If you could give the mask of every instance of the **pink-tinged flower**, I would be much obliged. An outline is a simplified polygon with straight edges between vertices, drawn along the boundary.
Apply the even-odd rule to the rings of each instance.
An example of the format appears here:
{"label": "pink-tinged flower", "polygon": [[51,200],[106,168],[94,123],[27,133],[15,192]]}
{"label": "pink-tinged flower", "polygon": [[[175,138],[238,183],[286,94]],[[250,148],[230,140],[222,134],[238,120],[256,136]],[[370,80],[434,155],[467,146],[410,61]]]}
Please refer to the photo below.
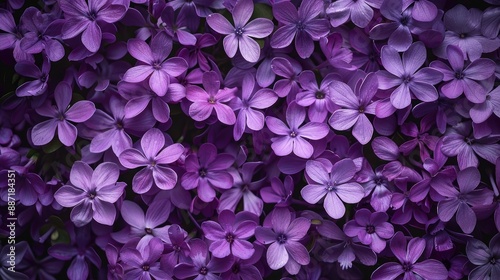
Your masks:
{"label": "pink-tinged flower", "polygon": [[209,254],[209,250],[206,242],[200,239],[193,239],[188,242],[191,249],[190,252],[190,258],[189,262],[183,262],[176,265],[173,271],[176,278],[183,279],[193,279],[196,275],[195,279],[202,280],[210,280],[221,279],[217,275],[230,269],[234,262],[232,257],[219,258],[213,257]]}
{"label": "pink-tinged flower", "polygon": [[272,228],[264,227],[257,227],[255,230],[256,239],[263,244],[270,244],[266,255],[267,263],[271,269],[276,270],[285,267],[290,274],[297,274],[301,265],[307,265],[310,261],[310,257],[306,248],[299,242],[307,233],[310,227],[311,223],[309,219],[301,217],[292,220],[292,215],[287,208],[276,208],[272,214]]}
{"label": "pink-tinged flower", "polygon": [[186,158],[185,163],[186,171],[181,178],[181,184],[184,189],[189,190],[197,188],[198,197],[205,202],[210,202],[214,200],[215,196],[215,188],[228,189],[232,187],[233,183],[233,178],[227,170],[234,162],[234,158],[229,154],[217,154],[217,149],[213,144],[205,143],[200,146],[197,154],[191,154]]}
{"label": "pink-tinged flower", "polygon": [[377,280],[396,279],[403,273],[405,279],[416,279],[420,277],[424,279],[435,280],[445,280],[448,276],[448,272],[445,266],[439,261],[432,259],[427,259],[421,262],[417,262],[424,251],[425,247],[425,241],[420,238],[412,238],[407,245],[406,237],[401,232],[397,232],[392,239],[390,243],[391,250],[400,263],[391,262],[385,263],[373,272],[372,279]]}
{"label": "pink-tinged flower", "polygon": [[495,70],[495,64],[492,60],[485,58],[476,59],[466,66],[464,64],[464,55],[462,51],[459,47],[453,45],[449,45],[446,50],[448,61],[452,68],[440,61],[435,61],[431,62],[430,67],[436,69],[445,75],[443,79],[445,82],[441,88],[441,92],[447,97],[451,99],[457,98],[464,93],[466,98],[473,103],[483,103],[486,99],[486,89],[478,82],[485,80],[493,75]]}
{"label": "pink-tinged flower", "polygon": [[423,43],[418,42],[411,45],[404,53],[402,60],[397,50],[389,45],[382,47],[381,57],[382,63],[386,70],[377,71],[378,75],[379,88],[384,90],[396,87],[392,92],[390,98],[391,104],[398,109],[402,109],[410,105],[411,101],[412,95],[419,100],[426,102],[436,101],[438,97],[437,91],[433,85],[441,81],[443,77],[442,73],[434,69],[427,67],[418,70],[424,63],[426,59],[426,50]]}
{"label": "pink-tinged flower", "polygon": [[66,20],[62,28],[62,39],[69,39],[82,34],[81,41],[85,47],[91,52],[94,53],[98,51],[101,45],[102,35],[101,27],[107,23],[113,23],[119,20],[124,16],[127,9],[124,5],[113,4],[113,1],[107,0],[89,0],[89,4],[84,0],[61,0],[59,3],[60,9],[64,12]]}
{"label": "pink-tinged flower", "polygon": [[177,57],[168,58],[173,46],[172,41],[165,32],[161,32],[152,38],[149,46],[143,41],[139,39],[130,39],[127,44],[128,52],[136,59],[142,63],[127,70],[123,77],[123,81],[127,82],[136,83],[149,79],[150,88],[159,96],[165,96],[169,85],[171,77],[177,77],[187,70],[188,66],[186,61],[183,58]]}
{"label": "pink-tinged flower", "polygon": [[304,187],[301,191],[301,195],[307,203],[315,204],[325,196],[323,204],[325,209],[329,216],[335,219],[339,219],[343,217],[345,213],[345,209],[344,202],[353,204],[359,202],[364,196],[364,189],[360,184],[352,180],[356,172],[356,167],[354,163],[351,159],[343,159],[328,168],[321,162],[312,160],[307,162],[306,167],[306,173],[309,178],[308,180],[309,184]]}
{"label": "pink-tinged flower", "polygon": [[329,123],[334,129],[342,131],[352,128],[352,135],[363,145],[367,144],[371,139],[373,134],[373,126],[365,114],[375,114],[376,103],[371,102],[378,89],[378,84],[377,75],[374,73],[369,73],[362,82],[357,84],[354,93],[352,90],[347,84],[337,81],[333,81],[330,85],[332,89],[332,98],[333,102],[341,107],[341,109],[337,109],[332,115],[329,120]]}
{"label": "pink-tinged flower", "polygon": [[252,63],[257,62],[260,56],[260,46],[253,38],[264,38],[268,36],[272,33],[274,26],[271,20],[264,18],[258,18],[248,22],[254,10],[254,4],[252,0],[239,0],[234,7],[232,11],[234,26],[223,16],[220,14],[210,14],[207,18],[208,25],[217,32],[221,34],[227,35],[223,40],[224,49],[229,58],[234,57],[238,49],[245,60]]}
{"label": "pink-tinged flower", "polygon": [[374,14],[372,7],[373,8],[380,9],[383,0],[339,0],[341,1],[336,1],[330,4],[326,10],[326,13],[331,17],[330,22],[333,27],[337,27],[347,22],[350,18],[353,23],[357,26],[361,28],[365,28],[372,19]]}
{"label": "pink-tinged flower", "polygon": [[94,171],[88,164],[78,161],[73,164],[70,174],[70,184],[62,186],[54,195],[57,202],[64,207],[73,207],[70,217],[74,224],[79,227],[86,225],[93,219],[97,222],[104,225],[113,225],[116,215],[116,209],[114,204],[122,195],[126,186],[125,182],[117,182],[119,175],[119,169],[117,165],[113,163],[107,162],[99,164]]}
{"label": "pink-tinged flower", "polygon": [[66,146],[72,146],[76,140],[78,131],[76,127],[68,121],[79,123],[84,122],[91,118],[95,111],[96,111],[94,103],[85,100],[77,102],[71,106],[69,106],[72,96],[72,90],[69,84],[65,82],[61,82],[57,86],[54,93],[54,97],[56,104],[56,106],[51,105],[49,101],[40,107],[36,108],[36,112],[43,116],[51,118],[34,126],[31,135],[32,140],[34,145],[44,145],[50,142],[54,137],[56,130],[60,141]]}
{"label": "pink-tinged flower", "polygon": [[223,123],[229,125],[235,124],[236,120],[236,117],[233,110],[226,103],[232,100],[235,96],[236,88],[226,88],[220,89],[220,81],[218,75],[213,71],[203,73],[203,78],[202,78],[204,89],[194,85],[188,85],[186,88],[186,98],[193,103],[189,108],[189,114],[195,121],[203,121],[209,118],[213,111],[215,110],[218,120]]}
{"label": "pink-tinged flower", "polygon": [[146,246],[142,249],[130,247],[123,248],[120,253],[120,258],[126,266],[126,270],[124,275],[124,279],[153,279],[160,279],[171,280],[172,278],[168,273],[161,268],[160,263],[160,259],[163,252],[164,246],[163,242],[158,238],[154,238],[150,239]]}
{"label": "pink-tinged flower", "polygon": [[273,5],[273,15],[282,26],[274,33],[271,39],[271,46],[274,48],[284,48],[290,45],[295,37],[295,49],[301,58],[307,58],[313,53],[314,47],[314,41],[318,40],[322,37],[327,35],[329,31],[329,25],[327,20],[322,18],[316,18],[324,9],[322,1],[318,0],[303,1],[298,9],[290,1],[283,1]]}
{"label": "pink-tinged flower", "polygon": [[481,176],[477,168],[473,167],[469,167],[460,171],[457,176],[457,181],[459,186],[459,190],[452,186],[444,186],[435,190],[445,198],[439,202],[437,210],[439,218],[443,221],[448,222],[456,213],[456,219],[458,224],[464,233],[471,233],[475,228],[477,219],[476,215],[471,207],[491,204],[493,201],[493,193],[491,190],[484,188],[477,189],[480,183]]}
{"label": "pink-tinged flower", "polygon": [[269,130],[279,136],[271,138],[272,142],[271,146],[276,155],[281,156],[286,156],[293,152],[296,156],[303,158],[310,158],[314,151],[313,146],[305,139],[316,140],[322,139],[328,134],[329,130],[328,125],[324,123],[313,122],[309,122],[302,126],[306,116],[305,109],[294,102],[292,102],[287,109],[286,114],[286,118],[287,124],[283,123],[280,119],[270,116],[266,117],[266,123]]}
{"label": "pink-tinged flower", "polygon": [[301,73],[298,79],[302,90],[296,95],[296,103],[303,107],[308,107],[308,116],[310,121],[315,122],[324,122],[328,114],[333,112],[338,108],[331,97],[334,93],[334,89],[331,84],[334,80],[334,75],[327,75],[321,82],[319,88],[313,71],[307,70]]}
{"label": "pink-tinged flower", "polygon": [[264,127],[265,119],[263,113],[256,109],[266,109],[273,105],[277,101],[278,97],[274,91],[266,88],[257,90],[255,86],[255,79],[253,75],[248,74],[243,77],[241,95],[241,99],[237,98],[233,99],[231,106],[234,110],[239,110],[233,132],[233,136],[235,140],[240,140],[247,126],[251,131],[259,131]]}
{"label": "pink-tinged flower", "polygon": [[469,261],[473,264],[477,266],[471,271],[469,275],[469,279],[497,279],[500,275],[500,234],[497,233],[490,241],[488,247],[481,241],[476,239],[472,239],[467,242],[466,251]]}
{"label": "pink-tinged flower", "polygon": [[344,231],[348,237],[358,237],[362,244],[369,245],[374,252],[379,253],[385,249],[386,245],[386,239],[391,238],[394,234],[394,227],[389,223],[387,221],[389,217],[386,212],[377,212],[371,213],[369,209],[363,208],[355,212],[355,219],[350,221],[345,224]]}
{"label": "pink-tinged flower", "polygon": [[120,163],[125,167],[131,169],[141,167],[146,167],[134,175],[132,185],[134,192],[141,194],[147,192],[154,185],[163,190],[169,190],[174,188],[177,181],[177,175],[168,165],[178,160],[184,154],[184,147],[178,143],[165,146],[165,137],[159,129],[153,128],[145,133],[141,140],[141,150],[133,148],[127,149],[122,152],[119,157]]}
{"label": "pink-tinged flower", "polygon": [[222,258],[232,255],[235,257],[242,259],[249,259],[254,254],[255,250],[252,243],[246,240],[253,236],[257,223],[258,217],[249,212],[240,212],[236,215],[230,210],[224,210],[219,213],[218,219],[218,223],[214,221],[206,221],[202,223],[201,227],[204,233],[205,237],[214,242],[210,244],[209,249],[215,257]]}

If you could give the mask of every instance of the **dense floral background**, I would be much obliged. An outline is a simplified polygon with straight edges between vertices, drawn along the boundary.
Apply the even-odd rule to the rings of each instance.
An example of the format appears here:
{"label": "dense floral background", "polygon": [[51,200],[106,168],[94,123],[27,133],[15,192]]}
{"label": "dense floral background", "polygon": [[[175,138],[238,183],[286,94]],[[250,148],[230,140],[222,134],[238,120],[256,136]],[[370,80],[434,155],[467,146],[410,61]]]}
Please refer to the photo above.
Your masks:
{"label": "dense floral background", "polygon": [[[500,1],[392,0],[171,0],[8,0],[0,2],[0,193],[1,279],[313,279],[500,279]],[[10,263],[11,241],[15,240],[16,263]]]}

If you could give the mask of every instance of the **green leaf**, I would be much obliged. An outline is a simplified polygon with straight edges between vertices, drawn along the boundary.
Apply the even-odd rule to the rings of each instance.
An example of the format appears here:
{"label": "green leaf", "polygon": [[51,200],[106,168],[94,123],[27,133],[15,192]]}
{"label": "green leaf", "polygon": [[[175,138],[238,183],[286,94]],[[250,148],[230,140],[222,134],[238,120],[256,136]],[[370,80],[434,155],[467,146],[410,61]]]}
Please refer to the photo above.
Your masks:
{"label": "green leaf", "polygon": [[55,138],[50,142],[42,147],[42,149],[44,152],[49,154],[54,152],[58,150],[61,146],[62,148],[62,144],[57,137],[53,137]]}
{"label": "green leaf", "polygon": [[268,5],[262,3],[258,3],[254,5],[254,12],[252,16],[254,18],[266,18],[271,20],[273,19],[272,8]]}

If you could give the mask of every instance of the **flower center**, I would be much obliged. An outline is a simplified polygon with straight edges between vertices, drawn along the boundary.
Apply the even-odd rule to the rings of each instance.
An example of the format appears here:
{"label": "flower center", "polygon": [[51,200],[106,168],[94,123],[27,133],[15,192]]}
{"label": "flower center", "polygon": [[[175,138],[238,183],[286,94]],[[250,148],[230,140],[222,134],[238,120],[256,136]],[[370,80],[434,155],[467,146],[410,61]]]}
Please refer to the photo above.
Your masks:
{"label": "flower center", "polygon": [[154,62],[152,66],[155,70],[160,70],[162,68],[161,63],[157,62]]}
{"label": "flower center", "polygon": [[455,78],[459,80],[464,78],[464,75],[462,71],[458,71],[456,72],[455,73]]}
{"label": "flower center", "polygon": [[298,21],[296,24],[296,26],[297,30],[301,31],[305,30],[306,26],[302,21]]}
{"label": "flower center", "polygon": [[336,183],[328,183],[325,187],[326,190],[329,191],[334,191],[335,189],[335,187]]}
{"label": "flower center", "polygon": [[323,99],[325,98],[325,94],[323,92],[318,91],[315,95],[316,99]]}
{"label": "flower center", "polygon": [[366,232],[369,234],[373,234],[375,231],[375,227],[372,225],[367,225],[366,228]]}
{"label": "flower center", "polygon": [[412,270],[413,266],[412,264],[408,263],[403,263],[402,266],[404,271],[406,272],[410,272]]}
{"label": "flower center", "polygon": [[400,20],[400,24],[404,26],[408,25],[409,21],[410,20],[408,16],[403,16]]}
{"label": "flower center", "polygon": [[225,237],[226,241],[231,244],[234,242],[234,235],[231,233],[227,233]]}
{"label": "flower center", "polygon": [[291,136],[289,137],[295,138],[297,136],[296,132],[292,130],[289,135]]}
{"label": "flower center", "polygon": [[208,100],[209,103],[211,104],[215,104],[215,98],[212,96],[210,96]]}
{"label": "flower center", "polygon": [[402,79],[403,83],[407,84],[412,80],[411,76],[403,76]]}
{"label": "flower center", "polygon": [[468,137],[467,137],[464,139],[465,141],[468,145],[472,145],[474,140],[475,139],[472,139]]}
{"label": "flower center", "polygon": [[142,268],[144,271],[148,271],[150,268],[150,266],[148,265],[143,265]]}
{"label": "flower center", "polygon": [[89,11],[87,14],[87,17],[91,20],[93,21],[96,20],[97,14],[96,12],[92,10],[93,11]]}
{"label": "flower center", "polygon": [[234,31],[236,35],[237,36],[239,37],[243,35],[244,31],[244,29],[240,27],[237,28],[236,27]]}
{"label": "flower center", "polygon": [[208,273],[208,268],[204,266],[200,268],[199,273],[199,274],[203,275],[207,275]]}
{"label": "flower center", "polygon": [[463,38],[467,37],[467,34],[463,33],[459,34],[459,37],[463,39]]}
{"label": "flower center", "polygon": [[92,190],[88,192],[88,196],[91,200],[95,199],[95,198],[97,195],[95,188],[94,190]]}
{"label": "flower center", "polygon": [[207,170],[205,168],[201,168],[199,171],[199,176],[203,178],[207,176]]}
{"label": "flower center", "polygon": [[359,113],[364,113],[365,111],[365,107],[364,106],[360,106],[358,109]]}
{"label": "flower center", "polygon": [[151,234],[153,233],[151,228],[145,228],[145,230],[146,234],[152,235]]}
{"label": "flower center", "polygon": [[491,258],[489,262],[493,265],[496,264],[496,259],[495,258]]}
{"label": "flower center", "polygon": [[280,234],[279,236],[278,234],[277,241],[279,244],[283,244],[286,243],[287,239],[287,236],[284,234]]}
{"label": "flower center", "polygon": [[181,250],[180,246],[176,245],[175,246],[174,244],[173,249],[175,252],[179,252]]}

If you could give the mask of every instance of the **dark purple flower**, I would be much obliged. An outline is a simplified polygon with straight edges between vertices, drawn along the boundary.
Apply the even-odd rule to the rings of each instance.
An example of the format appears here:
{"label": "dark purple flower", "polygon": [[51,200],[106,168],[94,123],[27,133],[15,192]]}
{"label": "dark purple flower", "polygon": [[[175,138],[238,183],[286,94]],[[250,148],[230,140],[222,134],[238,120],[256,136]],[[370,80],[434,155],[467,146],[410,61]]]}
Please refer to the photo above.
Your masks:
{"label": "dark purple flower", "polygon": [[469,167],[458,172],[457,179],[459,190],[451,186],[446,186],[436,189],[445,198],[438,203],[438,215],[441,220],[447,222],[456,214],[456,219],[458,224],[464,233],[471,233],[475,228],[477,219],[475,214],[471,207],[491,204],[493,201],[493,192],[488,189],[484,188],[477,189],[480,183],[480,174],[477,168],[473,167]]}
{"label": "dark purple flower", "polygon": [[260,47],[258,43],[250,38],[265,38],[271,34],[274,26],[271,20],[264,18],[258,18],[248,22],[254,10],[254,3],[250,0],[239,0],[234,7],[232,11],[234,26],[223,16],[217,13],[211,14],[207,17],[207,22],[209,26],[217,32],[221,34],[227,35],[223,40],[224,49],[229,58],[234,57],[238,49],[245,60],[249,62],[257,62],[260,56]]}
{"label": "dark purple flower", "polygon": [[390,44],[383,47],[381,57],[382,63],[387,71],[383,70],[378,72],[378,76],[379,88],[384,90],[396,87],[392,92],[390,98],[392,105],[398,109],[402,109],[410,105],[412,95],[419,100],[426,102],[431,102],[437,100],[438,94],[433,84],[436,84],[442,80],[443,74],[436,70],[428,67],[418,70],[424,64],[426,57],[426,51],[423,43],[418,42],[411,45],[404,53],[402,60],[396,48],[395,50]]}
{"label": "dark purple flower", "polygon": [[177,77],[187,70],[188,65],[184,59],[179,57],[167,58],[172,50],[172,41],[165,32],[161,32],[153,37],[149,46],[143,41],[139,39],[130,39],[127,44],[127,48],[130,54],[136,59],[142,63],[127,70],[123,77],[123,81],[127,82],[136,83],[149,79],[149,87],[159,96],[164,96],[167,92],[171,77]]}
{"label": "dark purple flower", "polygon": [[469,279],[497,279],[500,275],[500,234],[496,234],[489,242],[489,247],[479,240],[475,239],[472,239],[467,242],[466,250],[467,256],[471,263],[478,266],[472,270],[469,275]]}
{"label": "dark purple flower", "polygon": [[119,253],[118,249],[114,246],[110,244],[108,244],[105,249],[106,256],[108,263],[108,268],[107,279],[114,280],[118,280],[123,279],[124,273],[123,267],[121,263],[119,263]]}
{"label": "dark purple flower", "polygon": [[416,279],[419,277],[431,280],[445,280],[448,276],[448,271],[442,263],[433,259],[428,259],[421,262],[417,262],[425,248],[425,241],[420,238],[412,238],[407,245],[406,237],[401,232],[397,232],[392,239],[390,243],[391,250],[398,260],[399,263],[392,262],[383,264],[373,272],[371,278],[375,280],[381,279],[395,279],[403,273],[406,279]]}
{"label": "dark purple flower", "polygon": [[278,135],[278,136],[271,139],[273,143],[271,146],[276,155],[281,156],[286,156],[293,152],[296,156],[303,158],[310,158],[314,151],[313,146],[305,139],[318,140],[326,136],[329,131],[328,125],[324,123],[313,122],[309,122],[303,125],[306,116],[305,109],[294,102],[289,105],[286,111],[286,118],[287,124],[283,123],[280,119],[270,116],[266,117],[266,124],[270,131]]}
{"label": "dark purple flower", "polygon": [[91,52],[97,52],[100,48],[102,37],[102,32],[101,27],[107,23],[114,23],[122,18],[126,11],[126,7],[123,5],[118,5],[109,0],[99,1],[101,0],[89,0],[89,3],[83,0],[61,0],[59,3],[60,9],[64,12],[66,20],[62,28],[62,39],[69,39],[82,34],[81,41],[85,47]]}
{"label": "dark purple flower", "polygon": [[124,279],[153,279],[150,278],[170,280],[172,279],[169,274],[161,269],[159,260],[163,252],[164,246],[163,242],[158,238],[155,237],[150,239],[144,249],[137,249],[130,247],[123,248],[120,253],[120,258],[125,265]]}
{"label": "dark purple flower", "polygon": [[376,103],[372,103],[373,98],[377,92],[378,88],[378,84],[377,75],[373,73],[369,73],[363,81],[357,84],[354,92],[348,85],[338,81],[334,81],[329,85],[334,89],[332,95],[332,100],[342,108],[336,110],[329,119],[329,123],[334,129],[343,131],[352,128],[352,135],[363,145],[367,144],[371,139],[373,134],[373,126],[365,114],[375,114]]}
{"label": "dark purple flower", "polygon": [[[29,277],[19,271],[18,267],[23,258],[25,254],[29,249],[28,245],[26,241],[21,241],[13,246],[6,243],[5,245],[1,247],[0,254],[1,252],[0,259],[1,263],[0,270],[0,277],[3,279],[22,280],[26,280],[30,279]],[[14,252],[12,252],[11,247],[15,248]],[[11,260],[11,256],[13,256],[15,260]]]}
{"label": "dark purple flower", "polygon": [[56,130],[60,141],[66,146],[72,146],[76,140],[78,131],[76,127],[68,121],[79,123],[84,122],[91,118],[95,111],[95,106],[93,102],[85,100],[79,101],[74,104],[70,107],[69,105],[72,98],[72,90],[69,84],[65,82],[60,82],[55,90],[54,95],[56,106],[51,105],[51,102],[47,102],[36,109],[37,113],[43,116],[51,118],[34,126],[31,135],[33,144],[41,146],[50,142],[54,137]]}
{"label": "dark purple flower", "polygon": [[181,178],[181,186],[187,190],[197,188],[197,193],[200,199],[205,202],[210,202],[214,200],[216,194],[215,191],[216,188],[225,189],[231,188],[234,182],[233,177],[226,171],[234,162],[234,158],[228,154],[217,154],[217,149],[213,144],[205,143],[199,147],[198,154],[192,154],[187,157],[185,163],[186,171]]}
{"label": "dark purple flower", "polygon": [[319,161],[313,160],[308,161],[306,165],[306,174],[311,179],[307,181],[310,183],[301,190],[301,195],[307,203],[315,204],[325,196],[323,205],[329,216],[335,219],[339,219],[343,217],[345,213],[345,209],[344,202],[353,204],[359,202],[364,196],[364,189],[360,184],[352,180],[356,172],[356,167],[354,163],[351,159],[344,159],[328,167]]}
{"label": "dark purple flower", "polygon": [[371,205],[375,211],[382,212],[386,212],[389,208],[392,196],[391,187],[392,185],[386,177],[382,173],[382,168],[376,168],[374,172],[367,160],[363,160],[362,169],[358,173],[356,179],[357,182],[361,183],[365,190],[365,198],[371,194],[369,201]]}
{"label": "dark purple flower", "polygon": [[44,58],[41,71],[33,62],[28,61],[24,61],[18,62],[15,66],[15,71],[19,74],[23,76],[36,79],[35,80],[26,82],[20,86],[16,90],[16,94],[18,97],[37,96],[44,94],[47,91],[49,75],[51,65],[49,59],[45,59]]}
{"label": "dark purple flower", "polygon": [[271,39],[271,46],[274,48],[284,48],[290,45],[293,39],[296,37],[295,44],[295,49],[301,58],[308,58],[313,53],[314,47],[314,41],[328,34],[329,27],[326,19],[315,18],[323,11],[323,2],[319,0],[311,0],[302,2],[298,10],[291,2],[287,1],[280,2],[273,5],[273,15],[282,26],[274,33]]}
{"label": "dark purple flower", "polygon": [[168,35],[177,40],[180,44],[185,45],[196,45],[197,39],[194,35],[190,33],[186,26],[191,19],[184,18],[185,14],[181,13],[175,18],[174,8],[168,6],[163,9],[161,16],[162,22],[158,24],[164,28]]}
{"label": "dark purple flower", "polygon": [[429,22],[434,20],[438,14],[438,9],[434,3],[428,0],[404,0],[403,3],[404,7],[408,7],[408,6],[412,5],[411,9],[412,13],[412,18],[418,21],[423,22]]}
{"label": "dark purple flower", "polygon": [[0,33],[0,50],[13,49],[13,56],[16,61],[21,62],[25,61],[28,62],[34,62],[33,56],[25,52],[21,47],[20,43],[22,39],[24,31],[20,26],[16,26],[16,24],[12,13],[4,9],[0,9],[0,30],[7,33]]}
{"label": "dark purple flower", "polygon": [[330,22],[333,27],[337,27],[345,23],[350,18],[353,23],[357,26],[361,28],[366,27],[373,17],[374,13],[372,8],[380,9],[383,0],[339,0],[341,1],[336,1],[330,4],[326,10],[326,12],[330,17]]}
{"label": "dark purple flower", "polygon": [[141,194],[150,190],[153,184],[163,190],[169,190],[174,188],[177,181],[177,175],[168,165],[178,160],[184,154],[184,147],[180,144],[176,143],[165,146],[165,137],[159,129],[153,128],[145,132],[141,140],[141,150],[133,148],[127,149],[122,152],[119,157],[120,162],[124,167],[132,169],[144,166],[145,167],[134,176],[132,184],[133,190],[137,193]]}
{"label": "dark purple flower", "polygon": [[285,267],[290,274],[297,274],[301,265],[307,265],[310,261],[310,257],[306,248],[299,242],[307,233],[311,224],[310,220],[302,217],[296,218],[292,220],[292,215],[287,208],[275,208],[272,215],[272,228],[264,227],[257,227],[255,230],[255,235],[258,241],[264,244],[270,244],[266,256],[268,265],[271,269],[276,270]]}
{"label": "dark purple flower", "polygon": [[391,238],[394,234],[394,227],[389,223],[387,221],[389,217],[385,212],[377,212],[371,213],[368,209],[364,208],[359,210],[355,213],[354,219],[346,223],[344,227],[344,231],[348,237],[353,237],[357,236],[361,243],[366,245],[370,245],[370,247],[374,252],[379,253],[385,249],[386,245],[386,239]]}
{"label": "dark purple flower", "polygon": [[444,74],[443,81],[447,82],[441,87],[441,92],[448,98],[453,99],[459,97],[463,92],[468,100],[474,103],[483,103],[486,99],[486,89],[478,82],[486,79],[490,77],[494,74],[495,64],[492,60],[484,58],[477,59],[466,66],[464,66],[464,60],[465,58],[460,48],[454,45],[449,45],[446,50],[448,60],[452,68],[449,67],[441,61],[433,61],[430,65],[430,67],[438,70]]}
{"label": "dark purple flower", "polygon": [[169,241],[166,243],[164,245],[166,253],[162,255],[161,264],[162,267],[165,267],[166,271],[172,272],[175,266],[179,263],[184,263],[189,261],[190,246],[188,245],[187,232],[177,225],[175,224],[168,227],[168,237]]}
{"label": "dark purple flower", "polygon": [[188,85],[186,88],[186,98],[193,103],[189,108],[189,114],[195,121],[203,121],[209,118],[213,111],[215,110],[218,120],[223,123],[229,125],[235,124],[236,120],[236,117],[233,110],[229,106],[225,104],[233,99],[237,88],[226,88],[220,89],[220,83],[219,76],[213,71],[203,73],[203,83],[204,89],[194,85]]}
{"label": "dark purple flower", "polygon": [[276,206],[287,206],[291,203],[294,186],[293,178],[290,176],[286,176],[283,183],[279,178],[275,177],[271,178],[269,187],[265,187],[261,189],[260,194],[264,202],[269,203],[276,203]]}
{"label": "dark purple flower", "polygon": [[106,162],[98,165],[94,171],[88,164],[78,161],[72,165],[70,176],[70,184],[62,186],[54,195],[57,202],[64,207],[74,207],[71,212],[71,220],[79,227],[86,225],[93,219],[101,224],[110,225],[114,223],[116,215],[116,210],[114,203],[122,196],[126,184],[122,182],[117,182],[119,175],[119,170],[117,165],[110,162]]}
{"label": "dark purple flower", "polygon": [[[214,257],[223,258],[232,255],[235,257],[242,259],[248,259],[253,255],[255,251],[252,244],[246,240],[253,236],[257,224],[254,220],[246,219],[250,212],[240,212],[236,215],[230,210],[224,210],[219,213],[218,219],[218,223],[213,221],[206,221],[202,223],[201,227],[204,233],[205,237],[213,242],[210,244],[209,249]],[[258,216],[254,216],[256,221]]]}
{"label": "dark purple flower", "polygon": [[337,89],[333,90],[334,86],[332,84],[334,81],[334,75],[327,75],[321,82],[319,88],[316,81],[316,77],[312,71],[307,70],[301,73],[298,79],[302,90],[297,93],[296,100],[297,104],[303,107],[308,107],[308,117],[311,122],[324,122],[328,114],[334,112],[338,107],[334,102],[333,97]]}
{"label": "dark purple flower", "polygon": [[173,271],[176,278],[183,279],[190,278],[196,276],[196,280],[211,280],[220,279],[217,274],[225,272],[229,270],[233,264],[233,260],[232,257],[220,258],[211,257],[209,253],[208,247],[205,241],[198,239],[193,239],[188,243],[191,248],[190,254],[191,262],[189,263],[181,263],[175,266],[174,271]]}
{"label": "dark purple flower", "polygon": [[274,73],[279,76],[286,78],[287,79],[281,79],[276,82],[274,86],[274,90],[279,97],[285,97],[290,96],[294,99],[296,94],[300,89],[298,83],[298,76],[302,71],[302,67],[297,63],[293,63],[288,59],[280,57],[275,57],[271,62],[271,68]]}

